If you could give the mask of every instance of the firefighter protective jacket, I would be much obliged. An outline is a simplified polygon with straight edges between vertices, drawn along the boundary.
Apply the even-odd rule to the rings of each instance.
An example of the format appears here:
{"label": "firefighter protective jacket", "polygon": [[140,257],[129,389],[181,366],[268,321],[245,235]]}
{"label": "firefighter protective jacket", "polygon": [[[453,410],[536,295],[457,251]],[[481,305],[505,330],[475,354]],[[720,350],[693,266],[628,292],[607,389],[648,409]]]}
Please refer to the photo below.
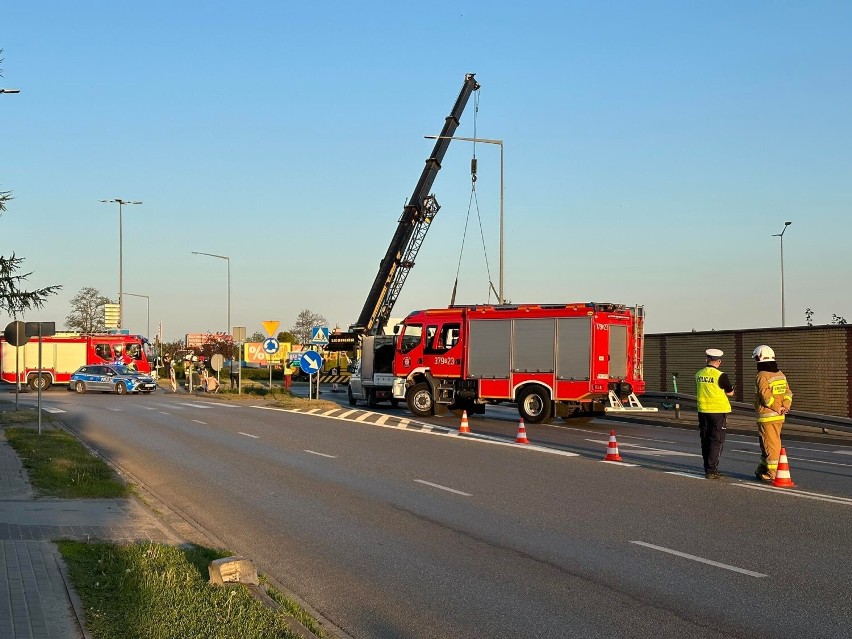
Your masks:
{"label": "firefighter protective jacket", "polygon": [[780,411],[782,407],[789,411],[792,403],[792,393],[784,373],[779,371],[760,370],[756,376],[756,391],[754,404],[758,422],[767,422],[784,420],[785,416]]}

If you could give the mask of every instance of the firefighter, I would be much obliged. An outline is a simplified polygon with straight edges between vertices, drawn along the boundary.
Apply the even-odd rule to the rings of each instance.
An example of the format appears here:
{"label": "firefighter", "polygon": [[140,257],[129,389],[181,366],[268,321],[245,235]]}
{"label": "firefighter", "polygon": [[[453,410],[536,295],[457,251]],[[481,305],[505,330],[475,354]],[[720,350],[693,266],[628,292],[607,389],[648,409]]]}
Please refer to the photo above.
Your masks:
{"label": "firefighter", "polygon": [[719,479],[724,476],[718,472],[719,459],[725,442],[727,414],[731,412],[731,406],[728,397],[734,395],[734,390],[727,374],[719,370],[723,351],[712,348],[706,350],[706,365],[695,374],[700,438],[706,479]]}
{"label": "firefighter", "polygon": [[766,345],[760,345],[754,349],[753,354],[757,367],[755,400],[754,404],[761,452],[760,462],[755,472],[756,479],[769,482],[775,479],[781,448],[781,431],[786,415],[789,411],[792,403],[792,392],[788,384],[786,376],[778,369],[773,349]]}

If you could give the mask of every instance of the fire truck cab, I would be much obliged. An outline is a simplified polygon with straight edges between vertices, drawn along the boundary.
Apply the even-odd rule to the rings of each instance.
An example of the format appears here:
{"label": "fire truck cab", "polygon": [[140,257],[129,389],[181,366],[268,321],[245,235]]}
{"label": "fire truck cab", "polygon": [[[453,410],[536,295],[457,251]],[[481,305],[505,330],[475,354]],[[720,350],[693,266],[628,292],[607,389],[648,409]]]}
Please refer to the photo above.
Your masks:
{"label": "fire truck cab", "polygon": [[635,396],[645,389],[642,371],[643,308],[615,304],[578,303],[545,305],[462,306],[412,312],[397,328],[397,345],[394,363],[394,398],[406,400],[410,410],[421,417],[451,410],[481,414],[488,403],[515,402],[521,418],[530,423],[546,422],[552,418],[602,413],[609,410],[646,411]]}

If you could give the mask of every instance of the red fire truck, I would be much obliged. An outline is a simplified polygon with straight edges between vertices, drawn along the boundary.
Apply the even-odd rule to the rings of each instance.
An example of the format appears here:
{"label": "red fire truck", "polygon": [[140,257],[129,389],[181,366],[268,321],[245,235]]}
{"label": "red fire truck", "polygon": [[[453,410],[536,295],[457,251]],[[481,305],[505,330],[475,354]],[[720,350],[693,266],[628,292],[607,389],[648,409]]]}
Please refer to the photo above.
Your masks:
{"label": "red fire truck", "polygon": [[421,416],[464,410],[473,413],[483,413],[487,403],[516,402],[521,418],[530,423],[545,422],[552,418],[596,414],[611,410],[638,411],[657,410],[642,407],[636,396],[645,390],[642,366],[644,318],[642,306],[631,307],[615,304],[578,303],[574,304],[551,304],[464,306],[411,312],[396,329],[397,339],[394,366],[394,398],[406,400],[411,413]]}
{"label": "red fire truck", "polygon": [[39,371],[39,350],[38,340],[33,338],[24,346],[17,348],[7,343],[0,333],[0,378],[4,382],[15,383],[17,370],[20,383],[27,383],[33,390],[37,390],[40,383],[42,391],[55,384],[68,384],[71,376],[80,366],[91,364],[120,363],[134,366],[139,372],[150,373],[151,369],[148,357],[148,340],[140,335],[107,334],[83,335],[76,333],[57,333],[52,336],[42,338],[41,370]]}

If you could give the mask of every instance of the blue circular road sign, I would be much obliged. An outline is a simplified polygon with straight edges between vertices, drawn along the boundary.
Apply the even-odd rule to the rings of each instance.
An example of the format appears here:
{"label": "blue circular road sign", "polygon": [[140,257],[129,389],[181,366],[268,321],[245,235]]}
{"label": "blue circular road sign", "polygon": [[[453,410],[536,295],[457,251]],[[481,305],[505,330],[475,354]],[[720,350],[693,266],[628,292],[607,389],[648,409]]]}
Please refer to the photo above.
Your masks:
{"label": "blue circular road sign", "polygon": [[262,346],[265,353],[271,355],[279,352],[280,344],[278,340],[272,337],[265,339]]}
{"label": "blue circular road sign", "polygon": [[315,351],[306,351],[299,361],[299,365],[304,372],[310,374],[319,373],[322,369],[324,361],[321,355]]}

